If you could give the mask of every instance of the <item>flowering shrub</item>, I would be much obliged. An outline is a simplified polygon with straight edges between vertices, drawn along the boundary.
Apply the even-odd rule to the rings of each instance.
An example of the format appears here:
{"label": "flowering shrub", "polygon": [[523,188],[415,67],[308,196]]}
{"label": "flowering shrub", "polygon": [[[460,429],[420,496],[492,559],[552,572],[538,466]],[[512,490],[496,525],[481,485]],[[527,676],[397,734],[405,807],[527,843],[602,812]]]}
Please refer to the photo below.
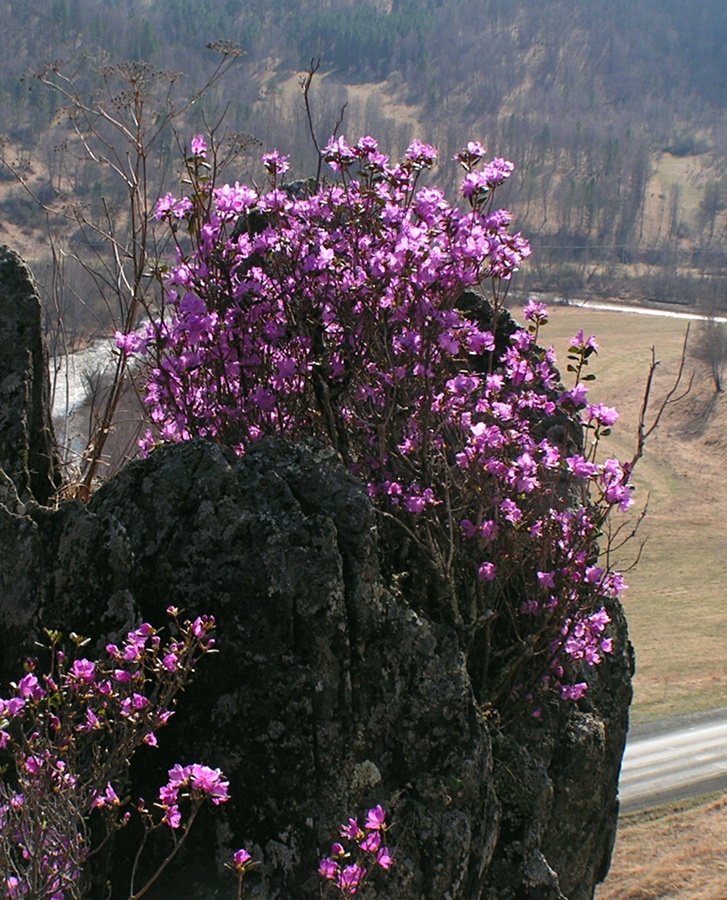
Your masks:
{"label": "flowering shrub", "polygon": [[[548,313],[542,304],[530,302],[525,309],[526,327],[507,332],[502,304],[512,276],[531,249],[521,235],[509,232],[510,214],[494,205],[495,193],[512,172],[512,164],[499,158],[485,164],[483,146],[472,141],[455,158],[464,170],[461,207],[451,206],[438,188],[418,186],[421,174],[437,160],[434,149],[415,140],[400,163],[392,164],[369,136],[352,146],[339,136],[322,151],[336,178],[305,191],[286,191],[278,184],[289,163],[277,151],[262,157],[271,181],[266,193],[241,184],[214,186],[205,142],[198,136],[186,161],[188,196],[162,198],[155,213],[170,224],[177,240],[177,261],[165,277],[166,301],[162,316],[142,332],[116,336],[120,352],[144,354],[149,366],[144,397],[158,437],[148,433],[143,446],[200,435],[232,445],[240,454],[263,435],[313,436],[332,444],[367,487],[391,540],[382,541],[386,564],[404,586],[411,602],[457,628],[479,700],[501,705],[515,695],[530,697],[534,709],[543,690],[576,700],[585,691],[584,671],[611,650],[605,605],[623,589],[621,577],[599,562],[597,540],[612,509],[624,510],[631,501],[630,471],[613,458],[600,462],[599,445],[618,415],[612,408],[588,403],[585,371],[597,347],[593,336],[575,335],[569,354],[570,389],[561,385],[554,352],[537,344]],[[464,303],[464,290],[487,292],[491,302]],[[410,549],[403,559],[396,558],[403,543]]]}
{"label": "flowering shrub", "polygon": [[[26,674],[13,686],[10,698],[0,700],[0,747],[7,761],[0,780],[0,897],[10,900],[23,897],[41,900],[62,900],[81,897],[83,865],[95,848],[90,823],[100,818],[105,835],[124,825],[130,816],[119,796],[131,756],[141,745],[156,746],[156,733],[172,716],[175,695],[188,679],[199,659],[214,648],[214,620],[207,616],[180,623],[176,609],[169,610],[176,626],[176,636],[164,641],[148,622],[129,633],[121,646],[109,644],[103,661],[94,661],[79,655],[87,641],[71,633],[72,654],[61,649],[59,632],[46,631],[50,661],[48,672],[41,674],[37,658],[26,661]],[[140,806],[147,830],[166,825],[183,836],[175,839],[173,851],[146,885],[135,891],[133,871],[130,899],[140,898],[174,856],[205,799],[217,804],[227,801],[227,783],[219,771],[197,764],[174,767],[159,794],[160,817]],[[187,819],[184,823],[180,803],[188,805]]]}
{"label": "flowering shrub", "polygon": [[346,846],[339,842],[334,842],[329,856],[320,860],[319,873],[330,885],[334,890],[343,895],[353,895],[366,884],[369,877],[377,868],[387,870],[392,866],[392,860],[389,849],[383,843],[387,828],[385,820],[386,816],[382,806],[378,805],[368,811],[363,829],[356,818],[349,818],[348,822],[340,827],[340,838],[346,842]]}

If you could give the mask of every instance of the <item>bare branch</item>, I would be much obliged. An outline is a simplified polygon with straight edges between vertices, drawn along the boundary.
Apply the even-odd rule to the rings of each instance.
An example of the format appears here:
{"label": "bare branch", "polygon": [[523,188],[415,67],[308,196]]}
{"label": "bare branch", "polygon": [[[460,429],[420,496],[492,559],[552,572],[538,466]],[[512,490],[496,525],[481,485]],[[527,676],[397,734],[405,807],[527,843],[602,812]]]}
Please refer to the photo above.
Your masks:
{"label": "bare branch", "polygon": [[315,189],[317,190],[320,184],[322,164],[322,153],[318,142],[313,123],[310,101],[310,91],[313,79],[320,67],[320,58],[315,61],[311,59],[307,73],[301,77],[300,84],[303,94],[304,103],[310,136],[317,153],[317,166],[315,182]]}
{"label": "bare branch", "polygon": [[648,416],[654,377],[659,364],[653,346],[651,352],[651,359],[639,416],[637,431],[637,443],[635,452],[629,464],[631,472],[639,460],[643,457],[646,441],[657,429],[667,407],[681,400],[690,392],[693,382],[693,374],[686,388],[683,392],[677,395],[684,373],[686,362],[689,330],[687,325],[677,375],[672,385],[657,410],[650,424],[646,425]]}

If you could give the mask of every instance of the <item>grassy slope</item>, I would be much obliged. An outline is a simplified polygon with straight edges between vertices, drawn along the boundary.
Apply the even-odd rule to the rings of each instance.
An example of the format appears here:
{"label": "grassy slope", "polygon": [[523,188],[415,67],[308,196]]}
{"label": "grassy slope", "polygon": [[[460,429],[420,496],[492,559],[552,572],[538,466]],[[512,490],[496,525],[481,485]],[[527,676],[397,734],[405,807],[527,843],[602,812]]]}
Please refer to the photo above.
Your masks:
{"label": "grassy slope", "polygon": [[727,796],[692,808],[688,804],[624,817],[620,820],[619,829],[611,870],[607,880],[596,892],[596,900],[723,900],[727,895]]}
{"label": "grassy slope", "polygon": [[[727,488],[723,475],[727,453],[727,397],[714,398],[711,384],[697,377],[690,395],[666,413],[661,428],[654,434],[634,475],[640,504],[649,495],[649,510],[641,530],[648,539],[639,564],[629,575],[625,605],[637,658],[633,719],[640,720],[727,704],[727,656],[723,637],[727,620]],[[621,817],[610,874],[596,893],[597,900],[725,900],[727,893],[727,797],[715,802],[668,808]],[[602,348],[593,369],[599,377],[590,390],[593,398],[618,407],[623,416],[608,443],[608,453],[629,459],[652,345],[661,361],[654,393],[657,402],[671,383],[678,363],[685,326],[682,320],[554,307],[541,343],[553,343],[564,362],[568,338],[580,328],[597,335]],[[627,565],[634,546],[622,553],[621,565]]]}
{"label": "grassy slope", "polygon": [[[639,534],[647,540],[638,566],[628,574],[625,606],[637,660],[633,719],[640,720],[727,704],[727,653],[723,642],[727,623],[727,488],[723,469],[727,451],[727,396],[714,397],[713,386],[698,373],[691,393],[667,412],[661,426],[651,439],[635,473],[637,507],[649,499],[648,513]],[[608,454],[628,459],[633,453],[635,431],[652,345],[661,363],[655,380],[654,401],[660,401],[675,376],[686,324],[679,320],[560,307],[554,307],[540,343],[552,343],[564,362],[568,339],[579,327],[596,335],[602,347],[594,369],[598,377],[591,389],[591,397],[618,408],[622,417],[606,446]],[[627,568],[639,547],[635,540],[619,554],[618,567]]]}

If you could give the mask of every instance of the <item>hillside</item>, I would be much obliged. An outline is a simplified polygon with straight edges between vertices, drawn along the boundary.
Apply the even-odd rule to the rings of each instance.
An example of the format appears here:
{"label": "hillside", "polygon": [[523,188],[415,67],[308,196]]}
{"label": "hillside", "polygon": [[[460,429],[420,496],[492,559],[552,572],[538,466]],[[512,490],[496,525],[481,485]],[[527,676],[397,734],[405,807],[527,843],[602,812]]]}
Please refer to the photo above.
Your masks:
{"label": "hillside", "polygon": [[[690,8],[690,28],[683,28],[683,6],[671,0],[619,0],[606,6],[593,0],[349,0],[187,2],[183,0],[56,0],[31,8],[14,0],[0,0],[0,27],[15,38],[0,50],[0,118],[5,137],[0,173],[1,237],[41,264],[48,258],[47,219],[9,172],[11,168],[33,186],[37,198],[54,211],[50,223],[66,252],[75,229],[56,217],[62,210],[74,217],[80,204],[91,219],[123,208],[125,192],[108,168],[89,161],[67,127],[62,96],[29,76],[46,62],[64,60],[58,72],[70,76],[84,99],[96,97],[115,62],[147,63],[153,76],[143,84],[149,108],[163,106],[168,95],[176,105],[206,82],[218,59],[204,45],[221,38],[238,43],[245,52],[234,67],[171,128],[162,131],[147,159],[150,190],[175,186],[181,144],[196,130],[253,135],[263,148],[291,153],[294,176],[308,176],[317,163],[297,82],[313,58],[321,63],[311,94],[314,130],[325,141],[344,107],[343,129],[353,134],[372,132],[392,156],[401,152],[415,135],[439,147],[441,164],[434,177],[452,193],[458,172],[448,161],[467,139],[482,139],[490,153],[513,159],[517,172],[502,197],[534,245],[534,259],[519,281],[520,289],[544,288],[564,296],[627,294],[638,300],[652,298],[713,308],[725,303],[727,180],[727,80],[720,53],[727,40],[727,13],[719,0],[700,0]],[[229,171],[231,178],[261,177],[258,145],[250,142]],[[128,85],[118,77],[110,90],[120,102]]]}

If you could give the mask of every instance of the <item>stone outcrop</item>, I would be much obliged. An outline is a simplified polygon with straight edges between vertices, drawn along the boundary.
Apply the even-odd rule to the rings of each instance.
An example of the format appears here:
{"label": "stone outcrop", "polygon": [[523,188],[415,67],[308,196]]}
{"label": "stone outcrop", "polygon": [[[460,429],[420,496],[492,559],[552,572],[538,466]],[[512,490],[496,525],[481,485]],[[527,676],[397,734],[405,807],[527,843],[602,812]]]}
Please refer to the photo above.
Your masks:
{"label": "stone outcrop", "polygon": [[140,756],[137,774],[149,797],[164,779],[165,768],[176,759],[220,766],[230,779],[233,801],[213,813],[176,873],[183,879],[173,890],[174,897],[208,897],[229,895],[230,876],[220,872],[222,859],[246,839],[264,859],[254,897],[318,897],[317,858],[328,850],[339,820],[365,806],[385,802],[396,820],[397,863],[380,897],[478,897],[492,849],[498,811],[491,774],[492,757],[489,733],[473,702],[462,658],[452,635],[425,622],[386,594],[379,581],[373,512],[364,491],[327,452],[263,442],[243,460],[212,444],[198,441],[157,452],[148,460],[131,463],[85,507],[73,502],[56,511],[37,508],[24,518],[0,511],[4,590],[0,601],[6,677],[17,664],[17,645],[29,645],[41,622],[97,636],[118,635],[141,617],[160,623],[170,602],[192,613],[213,612],[219,624],[219,654],[205,661],[162,740],[163,749]]}
{"label": "stone outcrop", "polygon": [[47,358],[42,337],[40,303],[30,272],[18,255],[4,246],[0,246],[0,467],[13,482],[22,501],[32,498],[46,504],[60,485],[60,480],[49,406],[49,384]]}
{"label": "stone outcrop", "polygon": [[[608,868],[617,815],[616,785],[626,731],[632,662],[621,608],[612,608],[615,653],[598,668],[586,700],[545,710],[542,718],[494,722],[477,708],[454,633],[425,619],[389,591],[380,574],[376,521],[364,489],[324,447],[264,441],[241,459],[222,447],[200,440],[158,451],[128,465],[84,506],[76,500],[52,509],[33,503],[17,505],[12,485],[0,478],[0,680],[14,680],[42,625],[90,635],[98,649],[144,619],[160,625],[170,603],[192,615],[212,613],[218,621],[220,653],[204,660],[155,750],[144,748],[134,759],[132,796],[153,797],[172,763],[199,761],[222,768],[230,781],[231,802],[203,813],[170,875],[150,897],[196,900],[231,897],[235,885],[222,864],[238,846],[247,845],[262,863],[246,880],[246,896],[264,900],[306,900],[320,897],[316,861],[329,850],[339,822],[377,802],[387,806],[394,826],[389,836],[397,864],[365,896],[393,900],[586,900]],[[119,898],[127,895],[129,863],[138,834],[129,831],[95,870],[100,883],[111,866]]]}

